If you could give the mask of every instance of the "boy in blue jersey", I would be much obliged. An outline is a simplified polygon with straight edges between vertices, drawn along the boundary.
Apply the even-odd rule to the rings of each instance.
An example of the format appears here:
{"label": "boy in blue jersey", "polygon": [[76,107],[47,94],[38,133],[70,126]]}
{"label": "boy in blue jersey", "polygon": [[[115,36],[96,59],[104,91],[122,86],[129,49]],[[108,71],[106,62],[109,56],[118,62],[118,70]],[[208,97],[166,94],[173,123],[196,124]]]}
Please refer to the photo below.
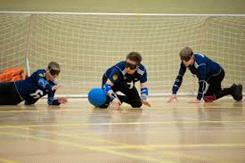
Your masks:
{"label": "boy in blue jersey", "polygon": [[16,105],[23,101],[25,101],[26,106],[27,105],[34,104],[39,99],[47,94],[48,96],[48,104],[51,105],[58,105],[63,104],[67,102],[67,99],[63,97],[58,98],[54,98],[55,91],[57,90],[59,86],[54,82],[55,78],[59,75],[60,71],[60,67],[58,63],[54,62],[50,62],[47,69],[40,69],[36,71],[29,77],[24,80],[20,80],[15,82],[0,83],[0,105]]}
{"label": "boy in blue jersey", "polygon": [[170,97],[169,102],[176,101],[177,99],[176,95],[178,90],[181,85],[183,78],[187,68],[189,69],[192,74],[196,75],[199,81],[199,87],[198,91],[197,98],[194,102],[201,102],[202,98],[205,102],[212,102],[222,97],[227,95],[231,95],[236,101],[238,101],[242,100],[242,84],[237,84],[239,85],[233,84],[231,87],[222,89],[221,84],[222,80],[224,79],[225,73],[222,67],[217,63],[213,61],[206,56],[200,53],[194,54],[193,53],[192,49],[188,47],[186,47],[181,50],[179,55],[180,55],[181,62],[179,72],[177,77],[172,88],[172,96]]}
{"label": "boy in blue jersey", "polygon": [[[127,55],[126,60],[127,61],[122,61],[113,66],[108,69],[107,70],[103,76],[102,83],[102,87],[106,93],[107,95],[107,99],[106,103],[100,108],[106,108],[110,105],[111,108],[118,109],[120,106],[122,102],[124,102],[130,104],[133,108],[137,108],[142,106],[142,104],[144,104],[148,106],[150,106],[149,102],[147,100],[148,93],[148,89],[146,85],[147,81],[147,73],[145,67],[141,64],[142,58],[140,54],[136,52],[132,52]],[[138,82],[136,81],[140,81],[141,93],[141,97],[139,94],[135,86],[135,82]],[[115,92],[121,91],[125,95],[120,95]]]}

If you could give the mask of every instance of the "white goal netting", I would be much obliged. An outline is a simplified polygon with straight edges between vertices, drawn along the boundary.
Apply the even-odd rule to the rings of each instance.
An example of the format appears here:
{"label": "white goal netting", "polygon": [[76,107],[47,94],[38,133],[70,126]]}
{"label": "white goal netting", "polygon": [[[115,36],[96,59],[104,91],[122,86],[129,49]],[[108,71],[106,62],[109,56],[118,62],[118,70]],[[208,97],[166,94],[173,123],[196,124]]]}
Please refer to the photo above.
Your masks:
{"label": "white goal netting", "polygon": [[[124,60],[126,55],[133,50],[141,53],[143,57],[143,63],[146,67],[148,71],[148,80],[150,93],[154,94],[163,93],[171,93],[171,88],[177,74],[180,62],[178,52],[185,46],[189,46],[193,48],[195,52],[200,52],[205,54],[222,65],[226,72],[226,76],[223,85],[228,86],[234,82],[245,84],[245,16],[213,16],[197,15],[193,16],[157,15],[143,15],[97,14],[37,14],[0,14],[0,70],[8,67],[21,66],[25,66],[25,57],[29,59],[31,73],[39,68],[45,68],[49,61],[56,61],[61,64],[62,71],[58,79],[59,83],[64,87],[58,93],[65,94],[86,94],[91,87],[97,87],[101,85],[101,78],[106,69],[121,60]],[[197,81],[187,72],[182,86],[179,92],[186,93],[196,93],[197,89]]]}

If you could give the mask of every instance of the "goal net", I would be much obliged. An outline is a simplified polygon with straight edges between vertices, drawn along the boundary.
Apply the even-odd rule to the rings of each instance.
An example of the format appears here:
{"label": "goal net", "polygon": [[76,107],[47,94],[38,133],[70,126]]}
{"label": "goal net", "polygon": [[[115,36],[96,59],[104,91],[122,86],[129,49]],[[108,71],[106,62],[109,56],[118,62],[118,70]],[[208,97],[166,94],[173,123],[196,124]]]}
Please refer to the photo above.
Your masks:
{"label": "goal net", "polygon": [[[46,67],[49,61],[57,61],[61,66],[61,73],[57,80],[62,86],[58,93],[70,95],[85,95],[91,87],[101,87],[101,78],[106,69],[119,61],[124,60],[127,54],[132,51],[136,51],[141,53],[143,57],[143,63],[147,69],[150,94],[170,94],[173,83],[177,74],[180,62],[178,54],[181,49],[186,46],[192,47],[195,52],[201,52],[222,65],[226,72],[226,76],[223,85],[230,86],[233,82],[245,84],[245,16],[229,15],[179,15],[149,14],[99,14],[79,13],[75,14],[49,13],[2,13],[0,16],[0,70],[8,67],[21,66],[25,66],[25,58],[29,60],[30,71],[33,72],[37,69]],[[180,92],[184,94],[192,94],[197,92],[197,80],[187,70]]]}

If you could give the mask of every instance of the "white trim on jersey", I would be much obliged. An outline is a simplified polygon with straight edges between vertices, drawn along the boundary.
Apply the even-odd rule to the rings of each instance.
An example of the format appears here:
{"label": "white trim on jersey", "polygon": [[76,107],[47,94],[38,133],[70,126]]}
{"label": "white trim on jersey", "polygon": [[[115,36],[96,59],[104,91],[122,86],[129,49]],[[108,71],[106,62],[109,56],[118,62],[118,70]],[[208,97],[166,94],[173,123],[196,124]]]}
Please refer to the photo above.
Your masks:
{"label": "white trim on jersey", "polygon": [[194,65],[197,70],[198,68],[198,67],[202,66],[206,66],[206,63],[203,63],[199,64],[195,61]]}
{"label": "white trim on jersey", "polygon": [[137,73],[143,76],[145,72],[146,71],[141,70],[139,67],[137,70]]}

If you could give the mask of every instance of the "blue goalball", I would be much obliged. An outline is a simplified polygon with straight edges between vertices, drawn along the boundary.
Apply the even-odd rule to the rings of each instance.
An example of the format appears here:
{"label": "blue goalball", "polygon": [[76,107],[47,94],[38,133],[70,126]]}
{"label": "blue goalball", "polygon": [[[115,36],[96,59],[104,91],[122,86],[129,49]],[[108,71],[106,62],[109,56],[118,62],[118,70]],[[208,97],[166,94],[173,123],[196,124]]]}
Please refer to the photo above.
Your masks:
{"label": "blue goalball", "polygon": [[104,91],[105,90],[103,90],[100,88],[94,88],[90,90],[88,94],[88,99],[90,103],[96,107],[98,107],[102,105],[106,102],[106,95]]}

